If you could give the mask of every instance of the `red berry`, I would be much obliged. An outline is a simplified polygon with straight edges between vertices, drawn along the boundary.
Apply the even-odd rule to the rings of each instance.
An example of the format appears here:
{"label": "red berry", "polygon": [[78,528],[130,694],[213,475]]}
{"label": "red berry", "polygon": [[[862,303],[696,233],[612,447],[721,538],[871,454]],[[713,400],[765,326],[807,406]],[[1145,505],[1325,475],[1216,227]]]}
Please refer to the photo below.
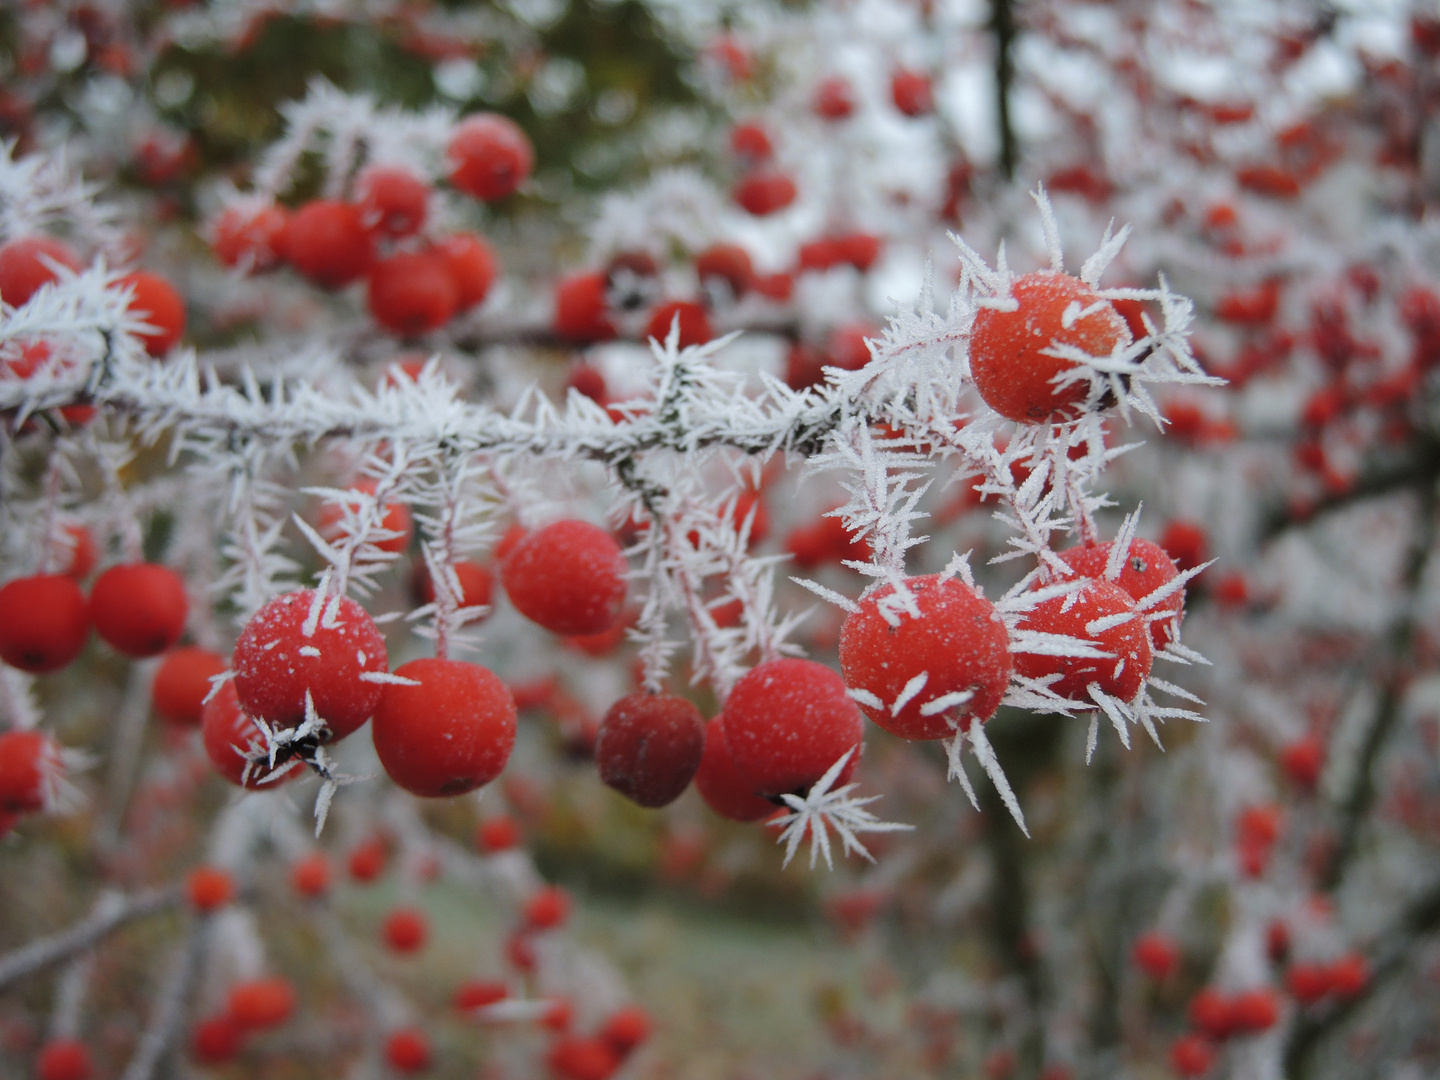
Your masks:
{"label": "red berry", "polygon": [[1283,747],[1280,757],[1281,764],[1285,772],[1294,783],[1308,791],[1316,787],[1324,765],[1325,755],[1325,745],[1318,736],[1308,735]]}
{"label": "red berry", "polygon": [[1156,982],[1164,982],[1179,970],[1181,959],[1180,950],[1169,937],[1152,931],[1136,939],[1132,952],[1132,959],[1137,966]]}
{"label": "red berry", "polygon": [[559,887],[546,885],[536,890],[527,901],[523,910],[523,917],[527,926],[534,930],[546,930],[555,928],[565,922],[569,915],[570,901],[567,893]]}
{"label": "red berry", "polygon": [[1188,1010],[1188,1016],[1191,1024],[1200,1029],[1210,1038],[1218,1041],[1228,1038],[1235,1030],[1230,1002],[1218,991],[1213,988],[1207,987],[1198,992],[1191,1001]]}
{"label": "red berry", "polygon": [[174,288],[166,280],[155,274],[143,271],[136,271],[120,279],[117,284],[132,290],[132,297],[128,306],[129,313],[149,325],[152,329],[139,331],[148,353],[156,357],[165,355],[182,337],[186,322],[186,314],[184,302]]}
{"label": "red berry", "polygon": [[556,286],[554,327],[557,334],[571,341],[583,343],[610,339],[616,336],[616,330],[608,316],[606,274],[599,272],[588,272],[562,277]]}
{"label": "red berry", "polygon": [[855,111],[854,92],[848,80],[839,76],[832,76],[821,81],[816,88],[812,102],[812,106],[816,114],[825,120],[835,121],[847,118]]}
{"label": "red berry", "polygon": [[87,577],[93,569],[98,559],[98,551],[94,538],[89,529],[82,525],[71,524],[64,526],[63,531],[69,539],[69,549],[62,554],[62,563],[57,569],[59,573],[79,582]]}
{"label": "red berry", "polygon": [[891,75],[891,88],[892,98],[897,109],[903,114],[910,117],[917,117],[931,112],[933,108],[933,95],[931,83],[927,76],[905,68],[899,68]]}
{"label": "red berry", "polygon": [[[1050,690],[1064,698],[1087,703],[1092,701],[1088,687],[1094,683],[1105,694],[1126,702],[1134,700],[1151,669],[1153,654],[1150,633],[1143,617],[1128,594],[1118,586],[1105,580],[1086,579],[1076,593],[1044,600],[1022,618],[1018,629],[1073,637],[1089,643],[1110,655],[1105,658],[1080,658],[1017,652],[1014,657],[1016,673],[1036,681],[1058,673],[1060,678],[1048,684]],[[1108,627],[1104,621],[1129,614],[1129,620]]]}
{"label": "red berry", "polygon": [[245,981],[233,984],[228,997],[228,1014],[241,1029],[262,1029],[277,1026],[287,1021],[294,1011],[296,996],[293,986],[284,978],[272,977]]}
{"label": "red berry", "polygon": [[[395,535],[373,542],[379,550],[397,554],[402,553],[408,548],[413,531],[413,520],[409,509],[404,503],[391,501],[385,504],[380,527]],[[344,535],[342,524],[345,513],[338,502],[328,502],[322,508],[317,520],[318,530],[325,539],[332,542]],[[374,495],[377,489],[377,482],[370,478],[363,478],[350,486],[351,491]]]}
{"label": "red berry", "polygon": [[99,636],[119,652],[135,658],[154,656],[172,647],[184,632],[187,604],[184,582],[175,571],[157,564],[137,563],[114,566],[103,572],[92,587],[89,601],[90,615]]}
{"label": "red berry", "polygon": [[769,171],[757,171],[746,176],[737,184],[733,194],[735,202],[754,216],[767,216],[791,205],[797,197],[798,189],[793,179],[786,174]]}
{"label": "red berry", "polygon": [[372,165],[363,170],[356,179],[355,196],[363,226],[371,231],[392,237],[406,237],[418,232],[425,221],[430,190],[424,181],[405,168],[396,166]]}
{"label": "red berry", "polygon": [[359,209],[349,204],[328,200],[316,200],[306,204],[292,214],[287,225],[283,242],[287,258],[302,275],[321,288],[338,289],[363,277],[369,270],[374,257],[373,239],[362,223]]}
{"label": "red berry", "polygon": [[1330,967],[1328,974],[1330,987],[1335,994],[1343,998],[1354,997],[1365,990],[1370,980],[1369,966],[1364,956],[1358,953],[1349,953],[1335,961]]}
{"label": "red berry", "polygon": [[288,211],[277,204],[251,209],[235,206],[224,210],[213,227],[212,247],[220,261],[229,267],[243,267],[252,272],[269,270],[283,259],[283,244],[288,222]]}
{"label": "red berry", "polygon": [[1279,1019],[1279,1004],[1275,992],[1266,987],[1242,992],[1234,996],[1229,1005],[1232,1026],[1236,1032],[1243,1034],[1257,1033],[1273,1027]]}
{"label": "red berry", "polygon": [[[1181,572],[1162,546],[1136,537],[1131,542],[1128,554],[1114,583],[1137,602],[1175,579]],[[1178,625],[1183,615],[1185,593],[1182,587],[1146,612],[1153,649],[1160,650],[1178,638]],[[1113,540],[1098,544],[1086,544],[1056,552],[1079,576],[1099,579],[1104,578]]]}
{"label": "red berry", "polygon": [[797,262],[800,269],[821,272],[828,270],[844,261],[842,249],[834,237],[822,237],[800,245],[797,252]]}
{"label": "red berry", "polygon": [[703,285],[710,281],[722,281],[730,299],[738,299],[751,288],[755,275],[752,259],[746,249],[736,244],[717,244],[695,256],[695,270]]}
{"label": "red berry", "polygon": [[[1007,689],[1012,669],[1006,629],[991,603],[962,581],[933,574],[907,581],[920,613],[918,619],[897,608],[893,611],[894,626],[883,616],[896,591],[888,585],[863,598],[859,611],[848,615],[842,627],[839,647],[841,668],[846,684],[879,700],[883,704],[861,703],[860,710],[873,722],[895,734],[912,739],[936,739],[967,729],[972,720],[984,721],[994,713]],[[949,696],[969,692],[969,699],[927,714],[926,707]],[[923,674],[924,682],[897,711],[894,707],[909,686]]]}
{"label": "red berry", "polygon": [[412,908],[397,908],[388,915],[383,924],[383,938],[388,947],[399,953],[410,953],[420,950],[425,944],[428,937],[428,921],[422,912]]}
{"label": "red berry", "polygon": [[[485,567],[470,560],[461,560],[454,563],[453,568],[461,586],[460,607],[491,607],[493,591],[493,574]],[[416,592],[423,604],[433,603],[436,595],[433,583],[427,567],[422,563],[417,563],[413,581]]]}
{"label": "red berry", "polygon": [[504,983],[496,980],[468,980],[457,989],[453,999],[455,1009],[466,1012],[486,1007],[509,998],[508,989]]}
{"label": "red berry", "polygon": [[1174,520],[1167,524],[1159,540],[1159,546],[1167,552],[1181,572],[1191,570],[1207,561],[1207,538],[1204,530],[1198,525],[1188,521]]}
{"label": "red berry", "polygon": [[344,597],[320,597],[312,590],[297,590],[272,599],[253,616],[239,635],[232,657],[235,685],[246,711],[279,729],[297,728],[304,720],[307,691],[318,714],[330,728],[330,741],[340,740],[361,726],[375,710],[381,695],[381,684],[360,679],[363,673],[388,671],[386,643],[368,614],[356,602]]}
{"label": "red berry", "polygon": [[203,1064],[221,1064],[231,1061],[238,1055],[243,1033],[236,1021],[227,1013],[200,1020],[196,1025],[191,1037],[190,1051],[195,1060]]}
{"label": "red berry", "polygon": [[[1012,312],[983,307],[975,317],[970,348],[970,368],[979,394],[992,408],[1009,419],[1029,423],[1048,423],[1076,418],[1091,389],[1086,378],[1058,387],[1052,380],[1076,366],[1073,361],[1045,354],[1054,345],[1068,345],[1094,356],[1109,356],[1115,347],[1130,344],[1129,331],[1120,315],[1079,279],[1051,270],[1022,275],[1012,283],[1012,294],[1020,306]],[[1100,309],[1066,319],[1067,310],[1084,311],[1099,303]]]}
{"label": "red berry", "polygon": [[1181,1037],[1173,1045],[1171,1051],[1171,1063],[1177,1073],[1184,1077],[1200,1077],[1210,1072],[1215,1065],[1216,1053],[1212,1044],[1200,1035],[1189,1034]]}
{"label": "red berry", "polygon": [[43,1047],[37,1060],[36,1067],[36,1080],[89,1080],[94,1074],[94,1064],[88,1049],[81,1043],[72,1039],[59,1038],[48,1041]]}
{"label": "red berry", "polygon": [[706,724],[704,756],[694,778],[695,786],[708,806],[720,816],[737,821],[755,821],[769,816],[775,812],[777,806],[757,793],[753,784],[738,771],[730,752],[721,713]]}
{"label": "red berry", "polygon": [[446,259],[432,250],[416,252],[401,252],[380,260],[371,268],[368,285],[368,304],[372,315],[381,326],[400,336],[420,335],[436,329],[448,322],[458,309],[458,287]]}
{"label": "red berry", "polygon": [[84,647],[90,630],[90,615],[83,593],[71,577],[56,575],[39,575],[10,581],[0,589],[0,659],[11,666],[35,674],[47,673],[64,667],[76,659]]}
{"label": "red berry", "polygon": [[497,201],[509,195],[529,176],[534,164],[534,152],[529,139],[520,127],[506,117],[490,112],[466,117],[453,130],[447,153],[451,166],[450,181],[458,190],[484,201]]}
{"label": "red berry", "polygon": [[619,1056],[602,1038],[570,1036],[556,1040],[547,1052],[546,1061],[553,1075],[566,1080],[606,1080],[615,1074],[621,1064]]}
{"label": "red berry", "polygon": [[152,700],[156,713],[173,725],[191,727],[200,725],[204,700],[212,691],[211,677],[223,673],[227,666],[223,657],[206,649],[192,646],[171,650],[165,657],[156,673],[152,687]]}
{"label": "red berry", "polygon": [[712,339],[714,335],[709,319],[702,305],[689,301],[668,301],[657,306],[652,312],[642,337],[652,338],[663,344],[671,331],[672,323],[679,318],[679,347],[683,348],[705,344]]}
{"label": "red berry", "polygon": [[192,1032],[190,1048],[192,1057],[201,1064],[222,1064],[233,1060],[239,1053],[243,1031],[228,1012],[199,1021]]}
{"label": "red berry", "polygon": [[769,795],[806,793],[847,751],[853,751],[837,783],[842,785],[854,773],[863,736],[863,721],[858,707],[847,693],[845,683],[835,671],[815,661],[787,658],[760,663],[737,682],[724,705],[726,743],[738,772],[752,784],[755,791]]}
{"label": "red berry", "polygon": [[507,937],[505,945],[506,956],[510,963],[520,972],[533,972],[537,963],[537,957],[533,941],[528,933],[519,930]]}
{"label": "red berry", "polygon": [[482,238],[471,234],[461,233],[449,236],[438,243],[433,250],[442,258],[448,268],[456,289],[456,312],[463,312],[481,303],[487,296],[499,273],[499,262],[493,250]]}
{"label": "red berry", "polygon": [[501,816],[486,820],[476,827],[476,843],[483,852],[491,854],[513,848],[520,841],[520,829],[514,819],[507,816]]}
{"label": "red berry", "polygon": [[867,324],[854,324],[840,327],[833,331],[826,344],[826,359],[830,366],[838,367],[848,371],[858,370],[866,366],[872,358],[866,341],[875,334],[873,328]]}
{"label": "red berry", "polygon": [[291,869],[291,884],[296,892],[308,898],[316,898],[324,895],[329,891],[331,880],[331,871],[329,861],[323,854],[316,853],[305,857],[294,864]]}
{"label": "red berry", "polygon": [[200,866],[191,871],[186,880],[186,889],[191,906],[201,912],[210,912],[226,905],[233,899],[235,891],[234,883],[230,874],[222,869],[209,866]]}
{"label": "red berry", "polygon": [[649,1037],[652,1027],[651,1021],[646,1011],[637,1006],[627,1006],[612,1014],[600,1031],[600,1038],[623,1057],[631,1052]]}
{"label": "red berry", "polygon": [[1302,1005],[1312,1004],[1321,1000],[1331,992],[1331,969],[1325,965],[1296,963],[1291,965],[1286,973],[1286,986],[1292,996]]}
{"label": "red berry", "polygon": [[512,548],[502,565],[501,579],[509,598],[520,613],[545,628],[562,635],[585,635],[603,632],[619,617],[625,596],[627,564],[616,541],[604,529],[580,520],[561,520],[529,534]]}
{"label": "red berry", "polygon": [[363,883],[368,883],[377,879],[384,871],[387,861],[387,849],[381,840],[372,840],[361,844],[352,851],[347,862],[349,872],[353,880]]}
{"label": "red berry", "polygon": [[257,761],[247,769],[247,753],[265,749],[264,739],[253,719],[242,710],[232,679],[225,683],[211,700],[204,705],[201,716],[202,737],[207,755],[215,769],[230,783],[252,789],[270,787],[298,774],[298,770],[292,770],[285,778],[264,783],[272,771],[266,761]]}
{"label": "red berry", "polygon": [[400,787],[422,797],[452,796],[474,790],[494,779],[505,767],[516,737],[516,709],[508,687],[485,667],[456,660],[423,658],[404,663],[394,674],[418,682],[418,686],[386,684],[372,721],[372,735],[377,755],[390,778]]}
{"label": "red berry", "polygon": [[756,123],[739,123],[730,131],[730,149],[738,156],[753,164],[768,159],[773,153],[773,145],[769,135],[763,127]]}
{"label": "red berry", "polygon": [[0,733],[0,811],[14,814],[36,812],[47,808],[53,799],[53,793],[64,768],[58,744],[48,736],[40,732],[26,729]]}
{"label": "red berry", "polygon": [[836,237],[833,241],[838,261],[848,263],[861,272],[868,271],[875,263],[884,247],[882,238],[873,234],[856,232]]}
{"label": "red berry", "polygon": [[80,262],[65,244],[47,236],[29,236],[11,242],[0,248],[0,300],[16,308],[23,306],[39,288],[57,279],[57,274],[45,263],[53,262],[73,271],[80,271]]}
{"label": "red berry", "polygon": [[395,1070],[403,1074],[418,1073],[428,1068],[431,1062],[431,1052],[429,1042],[423,1032],[414,1028],[406,1028],[391,1033],[387,1038],[385,1048],[386,1059]]}
{"label": "red berry", "polygon": [[620,699],[608,710],[599,727],[595,755],[602,781],[642,807],[657,808],[673,802],[688,786],[703,758],[705,739],[704,724],[698,709],[689,700],[673,695],[636,692]]}

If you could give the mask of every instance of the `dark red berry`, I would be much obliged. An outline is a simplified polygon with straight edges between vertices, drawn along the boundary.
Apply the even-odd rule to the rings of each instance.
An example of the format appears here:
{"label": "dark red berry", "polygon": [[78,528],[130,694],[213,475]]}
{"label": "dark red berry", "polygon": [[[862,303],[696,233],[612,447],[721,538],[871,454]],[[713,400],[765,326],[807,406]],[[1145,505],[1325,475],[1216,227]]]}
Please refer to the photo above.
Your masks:
{"label": "dark red berry", "polygon": [[619,699],[605,714],[598,732],[595,754],[602,781],[639,805],[654,808],[672,803],[688,786],[700,764],[705,748],[704,724],[698,709],[689,700],[673,695],[638,692]]}

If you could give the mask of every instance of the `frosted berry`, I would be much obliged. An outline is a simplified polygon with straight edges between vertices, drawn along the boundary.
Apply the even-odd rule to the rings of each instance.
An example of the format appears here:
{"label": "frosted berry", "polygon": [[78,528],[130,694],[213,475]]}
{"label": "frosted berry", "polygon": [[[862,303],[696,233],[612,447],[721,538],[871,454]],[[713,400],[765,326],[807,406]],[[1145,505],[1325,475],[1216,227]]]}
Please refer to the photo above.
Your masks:
{"label": "frosted berry", "polygon": [[204,700],[212,690],[211,677],[223,673],[227,666],[224,658],[209,650],[193,646],[175,649],[166,654],[155,676],[152,686],[152,700],[156,713],[174,726],[191,727],[200,725]]}
{"label": "frosted berry", "polygon": [[367,301],[372,315],[381,326],[399,336],[415,336],[433,331],[448,322],[458,308],[458,288],[447,261],[437,253],[427,250],[416,252],[401,252],[377,261],[369,274]]}
{"label": "frosted berry", "polygon": [[288,222],[283,241],[286,256],[295,269],[314,284],[326,289],[338,289],[364,277],[374,258],[373,240],[363,223],[359,209],[348,204],[330,200],[316,200],[306,204],[293,213]]}
{"label": "frosted berry", "polygon": [[248,770],[246,754],[265,750],[265,741],[253,719],[242,710],[233,681],[226,682],[202,710],[202,739],[207,755],[217,772],[230,783],[252,789],[272,787],[298,774],[293,768],[285,777],[265,783],[267,777],[280,766],[279,758],[276,769],[271,771],[267,760],[256,761]]}
{"label": "frosted berry", "polygon": [[210,912],[226,905],[233,899],[235,892],[234,881],[229,873],[219,868],[208,866],[201,866],[191,871],[186,880],[186,890],[191,906],[199,912]]}
{"label": "frosted berry", "polygon": [[90,628],[90,616],[84,595],[72,578],[59,575],[38,575],[11,581],[0,588],[0,659],[11,666],[35,674],[55,671],[70,664],[83,650]]}
{"label": "frosted berry", "polygon": [[468,980],[456,989],[453,999],[455,1009],[466,1012],[486,1007],[509,997],[508,989],[504,983],[497,980]]}
{"label": "frosted berry", "polygon": [[0,732],[0,812],[8,814],[30,813],[46,809],[52,800],[55,787],[63,772],[63,763],[58,744],[42,732],[28,729]]}
{"label": "frosted berry", "polygon": [[360,679],[364,673],[388,671],[386,643],[368,614],[356,602],[344,597],[320,597],[312,590],[297,590],[272,599],[253,616],[239,635],[232,658],[236,689],[246,710],[276,728],[297,728],[305,719],[305,694],[309,693],[316,711],[330,729],[330,741],[342,739],[362,725],[374,711],[381,697],[381,684]]}
{"label": "frosted berry", "polygon": [[[846,685],[879,701],[861,700],[860,709],[874,723],[899,736],[912,739],[938,739],[968,728],[970,720],[987,720],[997,708],[1008,687],[1011,671],[1007,632],[993,605],[961,580],[933,575],[907,581],[920,613],[918,619],[897,608],[893,609],[894,627],[884,617],[896,590],[888,585],[863,598],[859,611],[847,616],[840,637],[840,663]],[[945,699],[966,694],[971,696],[948,706]]]}
{"label": "frosted berry", "polygon": [[1181,572],[1191,570],[1208,560],[1208,539],[1204,529],[1198,524],[1182,520],[1173,520],[1164,527],[1158,545],[1167,552]]}
{"label": "frosted berry", "polygon": [[[492,603],[494,582],[492,573],[488,568],[470,560],[459,560],[452,565],[461,588],[459,607],[490,607]],[[417,562],[413,578],[414,591],[423,605],[435,602],[436,592],[428,569],[423,562]]]}
{"label": "frosted berry", "polygon": [[791,205],[797,197],[798,189],[793,179],[786,174],[769,171],[757,171],[746,176],[735,187],[733,194],[735,202],[754,216],[768,216]]}
{"label": "frosted berry", "polygon": [[36,1080],[90,1080],[95,1074],[94,1063],[88,1049],[81,1043],[72,1039],[59,1038],[48,1041],[42,1048],[36,1063]]}
{"label": "frosted berry", "polygon": [[355,196],[363,226],[373,232],[396,238],[410,236],[418,232],[425,221],[430,190],[426,182],[404,167],[384,165],[372,165],[363,170],[355,182]]}
{"label": "frosted berry", "polygon": [[713,338],[714,332],[703,306],[691,301],[668,301],[657,306],[652,312],[642,337],[652,338],[663,344],[671,331],[672,323],[679,317],[679,347],[683,348],[705,344]]}
{"label": "frosted berry", "polygon": [[[1150,671],[1153,655],[1149,630],[1129,595],[1122,588],[1105,580],[1087,579],[1076,593],[1044,600],[1020,620],[1019,629],[1078,638],[1109,654],[1106,658],[1068,657],[1016,652],[1013,665],[1019,674],[1036,681],[1058,673],[1061,678],[1048,684],[1050,690],[1064,698],[1087,703],[1092,701],[1088,688],[1092,683],[1109,696],[1128,702],[1135,698]],[[1130,614],[1130,619],[1111,625],[1106,621]]]}
{"label": "frosted berry", "polygon": [[240,982],[233,985],[228,996],[228,1015],[243,1029],[262,1029],[280,1025],[290,1018],[296,1005],[296,993],[289,981],[278,976]]}
{"label": "frosted berry", "polygon": [[428,921],[423,913],[413,908],[397,908],[390,912],[384,921],[382,928],[382,936],[385,943],[392,950],[399,953],[413,953],[423,948],[428,938]]}
{"label": "frosted berry", "polygon": [[329,891],[332,874],[329,861],[323,854],[317,853],[302,858],[291,867],[290,877],[292,886],[297,893],[308,898],[316,898],[324,895]]}
{"label": "frosted berry", "polygon": [[[380,526],[394,535],[375,541],[375,547],[382,551],[393,553],[402,553],[408,548],[413,531],[413,519],[409,509],[404,503],[393,501],[385,503]],[[343,535],[342,523],[344,514],[341,506],[335,502],[329,502],[321,509],[317,522],[318,530],[325,539],[333,542]],[[359,480],[350,486],[350,490],[374,496],[377,489],[376,481],[367,477]]]}
{"label": "frosted berry", "polygon": [[594,752],[602,781],[639,805],[654,808],[672,803],[688,786],[703,758],[705,739],[704,724],[698,709],[690,701],[674,695],[639,692],[622,697],[607,711],[600,725]]}
{"label": "frosted berry", "polygon": [[172,647],[184,631],[187,609],[184,582],[175,571],[157,564],[137,563],[114,566],[103,572],[92,587],[89,602],[90,615],[98,635],[119,652],[134,658],[154,656]]}
{"label": "frosted berry", "polygon": [[732,301],[744,295],[752,286],[755,276],[752,259],[746,249],[736,244],[717,244],[698,254],[695,259],[695,271],[707,293],[713,296],[718,290],[724,290],[723,298]]}
{"label": "frosted berry", "polygon": [[982,307],[974,320],[970,349],[970,367],[978,391],[986,403],[1006,418],[1027,423],[1048,423],[1076,418],[1089,393],[1089,380],[1083,378],[1060,387],[1052,380],[1076,366],[1071,360],[1045,354],[1055,344],[1071,346],[1093,356],[1109,356],[1115,347],[1130,344],[1130,334],[1122,317],[1081,280],[1058,272],[1042,271],[1019,276],[1012,284],[1011,292],[1019,307],[1011,312]]}
{"label": "frosted berry", "polygon": [[423,1032],[414,1028],[406,1028],[391,1033],[386,1040],[385,1049],[386,1058],[393,1069],[402,1074],[411,1074],[421,1072],[428,1068],[431,1062],[431,1052],[429,1042]]}
{"label": "frosted berry", "polygon": [[566,635],[596,634],[608,628],[619,616],[625,596],[627,566],[618,544],[605,530],[581,520],[561,520],[531,533],[514,546],[502,564],[501,580],[512,603],[527,618],[556,633]]}
{"label": "frosted berry", "polygon": [[568,895],[562,888],[546,885],[536,890],[527,901],[523,910],[523,917],[527,926],[534,930],[546,930],[555,928],[565,922],[568,917],[570,909],[570,900]]}
{"label": "frosted berry", "polygon": [[725,738],[736,768],[760,794],[804,794],[848,751],[853,751],[837,783],[843,783],[854,773],[863,736],[863,720],[841,677],[827,666],[810,660],[787,658],[760,663],[736,683],[724,705]]}
{"label": "frosted berry", "polygon": [[57,572],[78,582],[89,576],[98,559],[98,550],[92,533],[84,525],[70,524],[63,527],[66,546],[60,553]]}
{"label": "frosted berry", "polygon": [[509,195],[529,176],[534,165],[534,151],[529,139],[521,128],[506,117],[491,113],[468,116],[455,127],[446,153],[451,166],[450,181],[458,190],[484,201],[496,201]]}
{"label": "frosted berry", "polygon": [[[1175,579],[1180,571],[1165,549],[1147,539],[1134,538],[1115,583],[1137,602]],[[1153,649],[1159,650],[1178,639],[1180,621],[1183,616],[1185,592],[1182,587],[1146,612]],[[1107,564],[1114,541],[1097,544],[1086,544],[1056,552],[1080,577],[1104,578]]]}
{"label": "frosted berry", "polygon": [[395,675],[418,682],[418,686],[386,684],[372,722],[372,734],[377,755],[390,778],[403,789],[423,797],[451,796],[475,790],[494,779],[503,770],[515,741],[516,708],[507,686],[489,670],[479,665],[446,659],[419,658],[400,666]]}
{"label": "frosted berry", "polygon": [[450,236],[440,241],[432,250],[443,259],[450,273],[456,289],[456,312],[463,312],[479,304],[486,298],[499,273],[499,263],[493,249],[478,236],[463,233]]}
{"label": "frosted berry", "polygon": [[192,1033],[190,1047],[191,1057],[203,1064],[222,1064],[232,1060],[239,1054],[243,1032],[235,1020],[227,1012],[198,1021]]}
{"label": "frosted berry", "polygon": [[557,334],[573,342],[584,343],[611,339],[616,336],[616,329],[610,321],[608,312],[606,275],[599,272],[588,272],[562,277],[556,286],[554,327]]}
{"label": "frosted berry", "polygon": [[288,223],[288,213],[283,206],[269,205],[251,209],[239,206],[228,207],[220,216],[213,227],[212,246],[218,259],[227,266],[242,268],[252,272],[269,270],[283,259],[283,241]]}
{"label": "frosted berry", "polygon": [[80,262],[64,243],[46,236],[28,236],[0,246],[0,300],[13,307],[24,306],[39,288],[56,280],[57,275],[46,262],[58,264],[72,271],[80,271]]}
{"label": "frosted berry", "polygon": [[891,89],[892,99],[898,111],[909,117],[917,117],[931,112],[933,108],[933,93],[931,83],[928,77],[912,70],[901,68],[892,73],[891,80]]}
{"label": "frosted berry", "polygon": [[736,769],[726,738],[723,713],[706,724],[704,754],[694,779],[695,786],[708,806],[720,816],[737,821],[755,821],[769,816],[775,812],[776,806],[756,792],[754,785]]}
{"label": "frosted berry", "polygon": [[118,286],[130,289],[133,294],[128,307],[129,313],[147,324],[151,329],[138,331],[148,353],[157,357],[165,355],[182,337],[186,323],[186,312],[184,302],[171,284],[158,275],[143,271],[136,271],[118,280]]}

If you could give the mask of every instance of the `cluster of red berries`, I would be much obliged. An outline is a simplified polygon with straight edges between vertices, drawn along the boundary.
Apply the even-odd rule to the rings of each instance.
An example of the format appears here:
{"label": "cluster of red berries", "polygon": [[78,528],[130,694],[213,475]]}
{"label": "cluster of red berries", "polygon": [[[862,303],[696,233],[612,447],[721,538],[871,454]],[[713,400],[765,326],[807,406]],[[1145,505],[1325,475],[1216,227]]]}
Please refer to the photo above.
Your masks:
{"label": "cluster of red berries", "polygon": [[648,1014],[636,1005],[617,1009],[594,1034],[588,1036],[576,1035],[564,1029],[546,1053],[546,1063],[553,1073],[562,1080],[608,1080],[617,1073],[637,1047],[649,1037],[652,1025]]}
{"label": "cluster of red berries", "polygon": [[[214,250],[222,262],[258,273],[287,262],[318,287],[334,290],[366,278],[369,309],[378,323],[400,337],[431,332],[483,301],[498,275],[498,262],[492,248],[476,235],[461,232],[439,239],[424,235],[431,193],[428,183],[405,166],[374,162],[356,177],[353,200],[317,199],[291,211],[277,205],[236,204],[223,212],[212,229]],[[534,165],[533,147],[521,128],[501,115],[485,113],[469,116],[456,125],[447,149],[450,184],[457,190],[488,203],[509,197],[529,175]]]}
{"label": "cluster of red berries", "polygon": [[[37,234],[16,239],[0,247],[0,300],[14,308],[24,307],[41,288],[58,280],[62,269],[76,274],[83,268],[80,260],[66,244],[52,237]],[[186,322],[185,304],[171,284],[159,275],[146,271],[135,271],[119,279],[118,286],[130,291],[129,312],[149,326],[140,333],[148,353],[157,357],[165,355],[183,336]],[[51,359],[50,348],[42,342],[36,342],[0,367],[5,377],[26,379]]]}
{"label": "cluster of red berries", "polygon": [[266,977],[237,982],[231,986],[224,1009],[197,1022],[190,1034],[190,1054],[197,1063],[208,1065],[219,1065],[233,1060],[242,1050],[245,1040],[254,1035],[279,1027],[288,1021],[295,1012],[297,997],[293,984],[281,977]]}

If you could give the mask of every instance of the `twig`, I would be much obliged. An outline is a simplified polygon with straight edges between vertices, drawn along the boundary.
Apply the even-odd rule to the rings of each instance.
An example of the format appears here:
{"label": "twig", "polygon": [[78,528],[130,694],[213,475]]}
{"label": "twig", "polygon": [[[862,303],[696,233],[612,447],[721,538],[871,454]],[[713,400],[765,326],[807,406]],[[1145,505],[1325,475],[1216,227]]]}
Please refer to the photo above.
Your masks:
{"label": "twig", "polygon": [[42,970],[94,945],[114,930],[135,919],[171,908],[178,902],[179,890],[169,888],[154,890],[128,897],[118,892],[109,891],[102,893],[88,916],[70,928],[32,942],[0,958],[0,990],[22,978]]}
{"label": "twig", "polygon": [[191,987],[199,968],[202,942],[209,924],[208,918],[194,921],[175,954],[146,1028],[121,1080],[150,1080],[161,1061],[170,1050],[180,1025]]}

